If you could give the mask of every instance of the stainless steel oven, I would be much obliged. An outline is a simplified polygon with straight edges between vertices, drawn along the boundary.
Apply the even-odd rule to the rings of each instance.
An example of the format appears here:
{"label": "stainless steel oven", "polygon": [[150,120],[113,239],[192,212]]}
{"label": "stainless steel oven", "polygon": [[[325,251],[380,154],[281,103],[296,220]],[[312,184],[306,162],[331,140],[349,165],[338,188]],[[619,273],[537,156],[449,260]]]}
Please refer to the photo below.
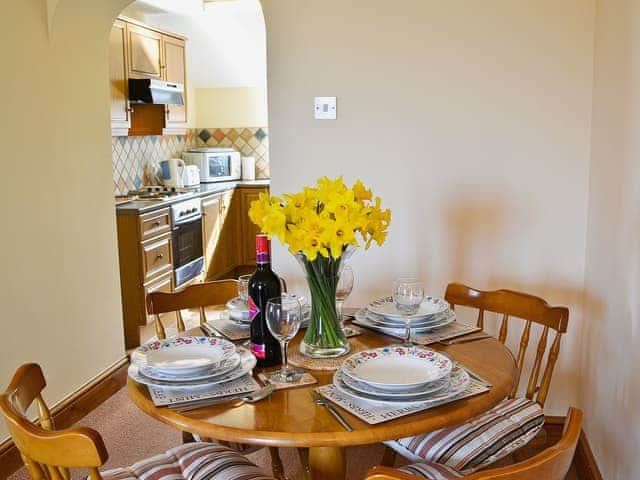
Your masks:
{"label": "stainless steel oven", "polygon": [[202,212],[200,199],[192,199],[177,203],[171,206],[173,225],[173,253],[175,276],[175,288],[180,286],[199,275],[203,272],[204,264],[202,237]]}

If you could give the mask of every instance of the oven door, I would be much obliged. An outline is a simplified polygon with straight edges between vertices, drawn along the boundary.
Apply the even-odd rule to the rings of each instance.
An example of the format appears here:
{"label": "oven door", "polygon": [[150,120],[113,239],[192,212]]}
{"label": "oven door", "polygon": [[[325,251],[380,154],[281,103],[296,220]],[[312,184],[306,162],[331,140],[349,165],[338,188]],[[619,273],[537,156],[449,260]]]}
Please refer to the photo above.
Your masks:
{"label": "oven door", "polygon": [[175,286],[178,287],[191,279],[196,277],[202,273],[204,266],[202,235],[202,219],[200,218],[176,225],[173,230],[173,252],[175,275]]}

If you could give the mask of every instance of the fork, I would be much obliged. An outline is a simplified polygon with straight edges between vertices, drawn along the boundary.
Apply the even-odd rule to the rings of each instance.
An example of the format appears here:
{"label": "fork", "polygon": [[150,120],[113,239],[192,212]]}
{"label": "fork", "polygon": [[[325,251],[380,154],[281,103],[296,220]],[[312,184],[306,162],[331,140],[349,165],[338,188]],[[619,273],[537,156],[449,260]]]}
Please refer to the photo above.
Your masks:
{"label": "fork", "polygon": [[317,405],[324,406],[326,410],[334,416],[334,417],[347,431],[352,432],[354,429],[330,403],[315,390],[311,392],[314,401]]}

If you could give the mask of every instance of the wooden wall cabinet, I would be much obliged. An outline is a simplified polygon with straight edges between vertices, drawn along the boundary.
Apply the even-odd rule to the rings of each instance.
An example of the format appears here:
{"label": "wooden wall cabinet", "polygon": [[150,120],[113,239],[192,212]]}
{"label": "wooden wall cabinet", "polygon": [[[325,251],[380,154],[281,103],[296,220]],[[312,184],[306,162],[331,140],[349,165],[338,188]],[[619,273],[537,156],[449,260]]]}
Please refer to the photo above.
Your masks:
{"label": "wooden wall cabinet", "polygon": [[127,61],[126,32],[126,23],[120,20],[116,20],[110,33],[109,43],[110,101],[112,136],[123,136],[128,135],[128,131],[131,126],[129,105],[128,98]]}
{"label": "wooden wall cabinet", "polygon": [[[110,36],[110,66],[112,135],[147,135],[186,134],[187,127],[186,60],[186,40],[181,36],[150,27],[130,19],[119,18],[114,24]],[[184,105],[154,105],[128,104],[128,78],[145,78],[158,79],[185,85]]]}

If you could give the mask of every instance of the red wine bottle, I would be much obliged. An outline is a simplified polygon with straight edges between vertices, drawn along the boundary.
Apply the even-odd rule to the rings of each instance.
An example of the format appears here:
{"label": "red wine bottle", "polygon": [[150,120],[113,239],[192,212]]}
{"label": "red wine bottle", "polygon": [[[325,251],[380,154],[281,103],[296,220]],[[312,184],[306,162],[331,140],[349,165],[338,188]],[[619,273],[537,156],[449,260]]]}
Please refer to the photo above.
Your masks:
{"label": "red wine bottle", "polygon": [[266,308],[268,300],[281,296],[281,285],[279,277],[274,273],[271,267],[269,241],[267,236],[261,234],[256,236],[257,268],[250,280],[248,286],[249,302],[249,317],[251,321],[250,330],[250,337],[252,353],[257,357],[257,367],[267,367],[281,364],[281,352],[279,343],[273,336],[267,327],[266,318]]}

